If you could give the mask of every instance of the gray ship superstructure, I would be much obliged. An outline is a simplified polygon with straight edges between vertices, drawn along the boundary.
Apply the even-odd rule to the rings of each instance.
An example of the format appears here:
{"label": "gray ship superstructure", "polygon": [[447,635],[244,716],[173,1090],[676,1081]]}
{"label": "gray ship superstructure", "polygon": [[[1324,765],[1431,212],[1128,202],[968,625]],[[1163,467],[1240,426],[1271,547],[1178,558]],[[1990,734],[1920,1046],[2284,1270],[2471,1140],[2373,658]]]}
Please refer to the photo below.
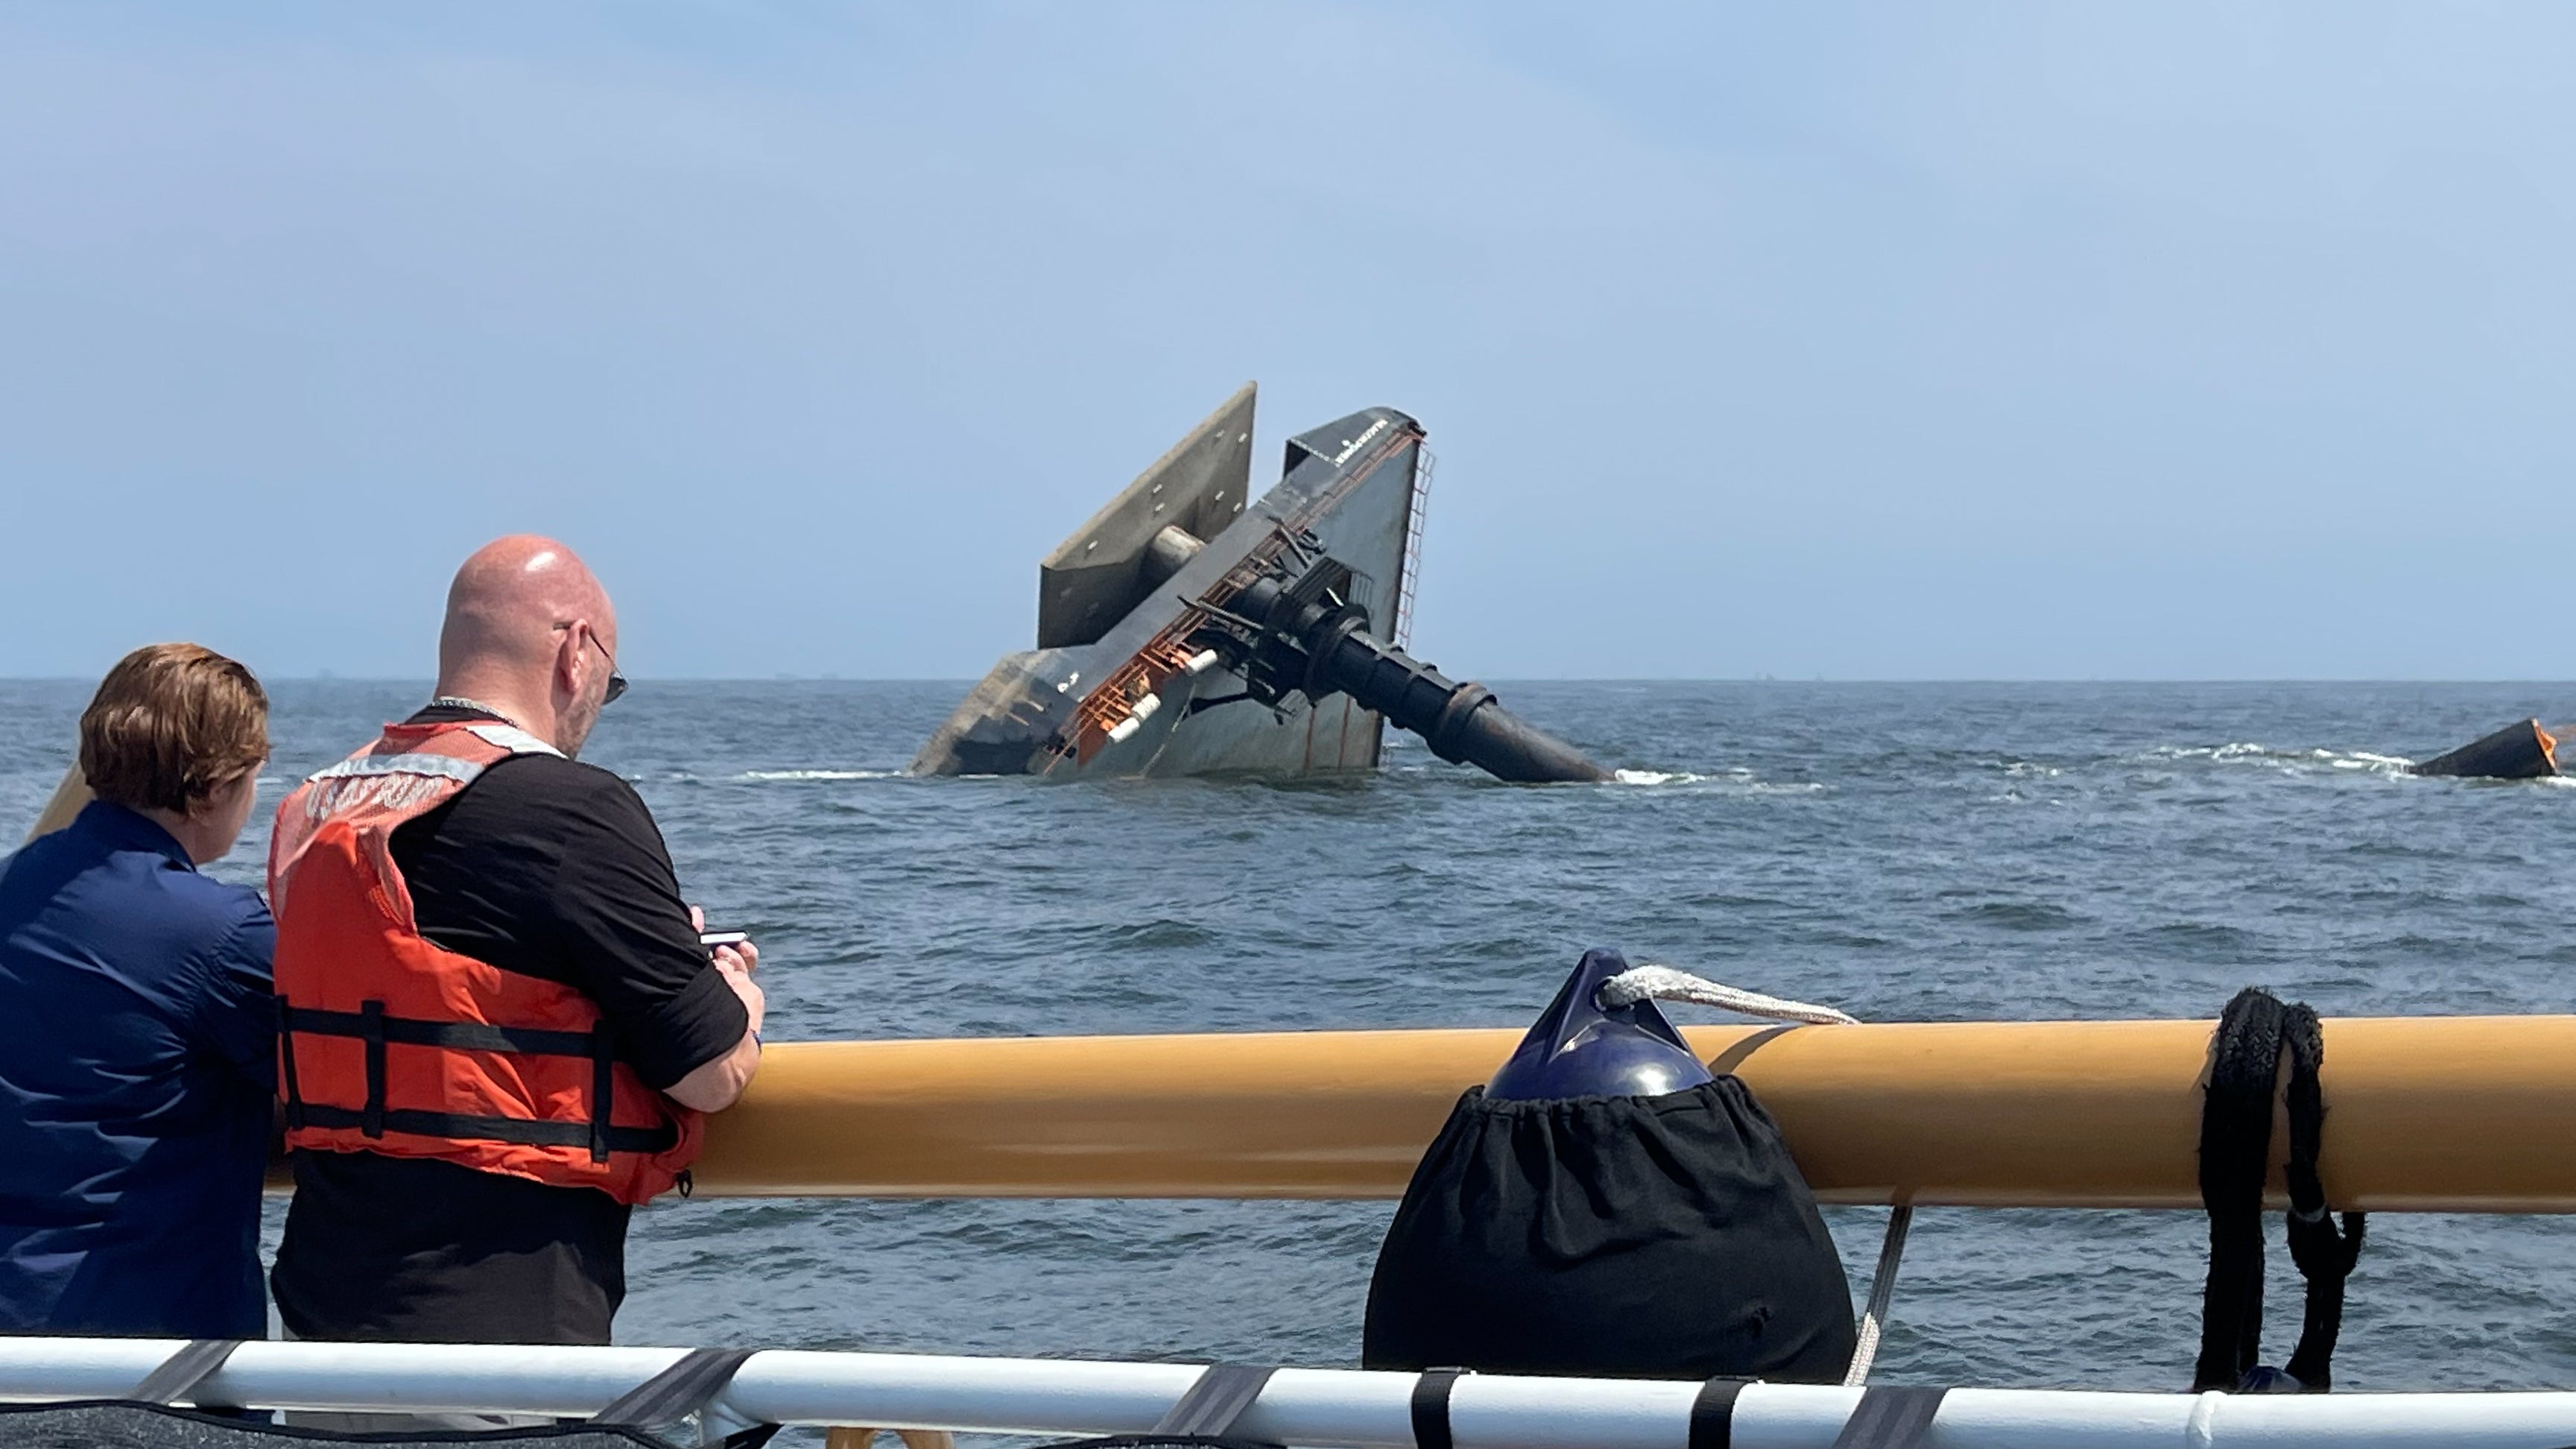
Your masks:
{"label": "gray ship superstructure", "polygon": [[1247,384],[1041,562],[1037,649],[1004,657],[924,746],[911,767],[916,774],[1034,774],[1057,778],[1238,773],[1282,777],[1370,770],[1379,763],[1386,720],[1424,735],[1436,753],[1514,780],[1600,780],[1607,775],[1575,751],[1509,716],[1482,685],[1455,683],[1400,650],[1420,522],[1425,463],[1422,426],[1395,409],[1370,408],[1289,440],[1282,479],[1256,499],[1249,497],[1255,387]]}

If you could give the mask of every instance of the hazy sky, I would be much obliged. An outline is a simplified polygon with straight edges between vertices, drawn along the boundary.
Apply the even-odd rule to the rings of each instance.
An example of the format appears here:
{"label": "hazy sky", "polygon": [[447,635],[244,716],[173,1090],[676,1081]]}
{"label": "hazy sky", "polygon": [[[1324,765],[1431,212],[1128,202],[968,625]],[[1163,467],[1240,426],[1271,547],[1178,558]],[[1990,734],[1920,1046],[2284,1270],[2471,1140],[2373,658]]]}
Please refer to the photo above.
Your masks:
{"label": "hazy sky", "polygon": [[1031,634],[1036,559],[1244,379],[1263,384],[1259,482],[1275,478],[1281,437],[1375,403],[1421,417],[1439,456],[1415,643],[1452,673],[1481,676],[2569,677],[2572,353],[2576,351],[2576,8],[2179,5],[1118,6],[35,5],[0,3],[0,674],[94,674],[136,642],[194,636],[273,674],[426,674],[446,574],[482,538],[519,528],[560,532],[598,565],[623,605],[627,669],[646,675],[971,676]]}

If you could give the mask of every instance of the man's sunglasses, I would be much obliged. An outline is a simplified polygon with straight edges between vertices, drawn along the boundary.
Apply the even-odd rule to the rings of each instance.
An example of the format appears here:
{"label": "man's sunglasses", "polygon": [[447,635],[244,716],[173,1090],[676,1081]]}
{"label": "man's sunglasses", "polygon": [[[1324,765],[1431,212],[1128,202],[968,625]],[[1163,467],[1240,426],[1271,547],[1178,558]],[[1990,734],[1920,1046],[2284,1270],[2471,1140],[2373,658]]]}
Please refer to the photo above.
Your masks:
{"label": "man's sunglasses", "polygon": [[[585,633],[590,642],[598,646],[610,665],[610,673],[601,704],[603,708],[615,702],[627,691],[628,681],[619,670],[614,657],[599,639],[595,631],[588,630],[585,625]],[[553,626],[559,630],[573,627],[573,620]]]}

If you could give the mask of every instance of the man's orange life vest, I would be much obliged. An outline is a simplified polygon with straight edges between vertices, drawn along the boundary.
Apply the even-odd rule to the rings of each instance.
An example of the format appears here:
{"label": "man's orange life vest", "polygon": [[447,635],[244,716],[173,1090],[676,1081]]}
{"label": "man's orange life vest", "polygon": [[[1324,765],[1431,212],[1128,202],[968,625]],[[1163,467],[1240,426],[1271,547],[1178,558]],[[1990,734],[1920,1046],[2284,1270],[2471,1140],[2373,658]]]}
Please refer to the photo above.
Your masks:
{"label": "man's orange life vest", "polygon": [[417,930],[410,894],[389,848],[394,829],[448,801],[490,766],[522,753],[558,751],[506,723],[389,725],[375,745],[309,778],[279,806],[268,876],[278,931],[274,977],[280,1012],[280,1078],[291,1148],[438,1159],[551,1185],[594,1187],[628,1204],[642,1203],[672,1186],[700,1149],[703,1118],[646,1087],[615,1055],[610,1027],[594,1003],[570,986],[502,969],[427,941]]}

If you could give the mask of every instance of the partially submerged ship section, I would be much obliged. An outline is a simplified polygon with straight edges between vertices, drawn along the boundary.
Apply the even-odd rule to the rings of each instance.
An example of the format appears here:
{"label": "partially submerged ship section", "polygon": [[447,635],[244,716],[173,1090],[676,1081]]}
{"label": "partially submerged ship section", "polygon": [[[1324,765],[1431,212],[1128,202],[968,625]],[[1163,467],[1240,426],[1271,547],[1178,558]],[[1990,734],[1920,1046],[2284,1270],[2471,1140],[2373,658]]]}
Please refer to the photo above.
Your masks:
{"label": "partially submerged ship section", "polygon": [[2547,778],[2561,773],[2555,755],[2557,740],[2535,717],[2509,725],[2461,747],[2411,767],[2414,774],[2425,776],[2512,779]]}
{"label": "partially submerged ship section", "polygon": [[1037,649],[1004,657],[924,746],[911,768],[922,775],[1163,776],[1239,773],[1287,777],[1366,770],[1379,764],[1386,720],[1422,735],[1441,757],[1521,781],[1605,780],[1607,771],[1504,711],[1483,685],[1453,681],[1401,649],[1421,507],[1424,431],[1412,417],[1372,407],[1290,439],[1281,480],[1256,499],[1249,496],[1255,387],[1247,384],[1041,562]]}

